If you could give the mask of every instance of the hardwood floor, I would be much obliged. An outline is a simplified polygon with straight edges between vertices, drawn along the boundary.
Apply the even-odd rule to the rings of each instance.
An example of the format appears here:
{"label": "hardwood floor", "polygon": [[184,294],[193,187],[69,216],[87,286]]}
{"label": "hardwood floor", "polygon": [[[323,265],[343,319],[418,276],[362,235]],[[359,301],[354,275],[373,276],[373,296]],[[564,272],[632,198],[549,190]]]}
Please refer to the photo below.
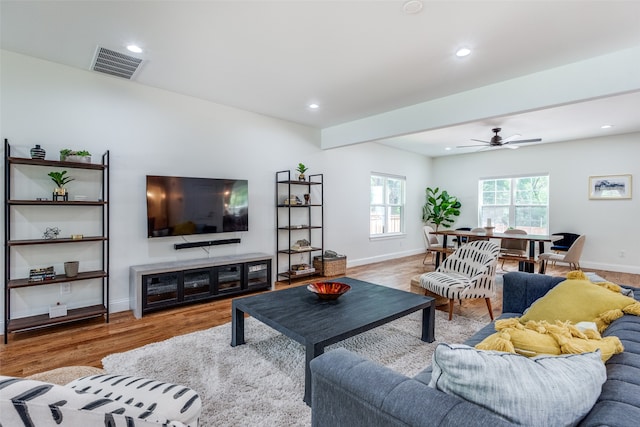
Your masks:
{"label": "hardwood floor", "polygon": [[[231,318],[231,298],[146,315],[141,319],[135,319],[130,311],[112,314],[110,323],[106,324],[100,319],[9,335],[9,345],[0,345],[0,375],[24,376],[64,366],[83,365],[101,367],[101,359],[109,354],[126,351],[143,345],[230,322]],[[409,257],[356,267],[348,268],[346,276],[409,291],[411,277],[434,269],[433,264],[423,265],[423,254]],[[460,305],[456,304],[454,314],[490,320],[484,300],[469,300]],[[595,271],[602,277],[613,282],[640,287],[640,275],[603,271]],[[547,275],[563,275],[570,270],[566,267],[556,266],[548,269]],[[492,301],[494,314],[499,315],[501,311],[501,293],[498,289],[498,295]],[[516,263],[506,263],[505,271],[517,270]],[[275,289],[285,288],[290,285],[278,282]],[[296,282],[293,286],[306,284],[309,280]]]}

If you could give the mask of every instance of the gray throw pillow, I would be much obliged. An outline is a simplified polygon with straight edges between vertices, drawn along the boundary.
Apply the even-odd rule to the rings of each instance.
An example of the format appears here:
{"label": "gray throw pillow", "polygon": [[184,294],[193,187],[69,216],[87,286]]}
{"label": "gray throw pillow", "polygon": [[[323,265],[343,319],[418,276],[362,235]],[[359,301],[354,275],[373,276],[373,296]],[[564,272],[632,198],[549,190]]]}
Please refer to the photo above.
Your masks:
{"label": "gray throw pillow", "polygon": [[455,344],[439,344],[435,351],[432,364],[433,370],[429,386],[474,403],[490,410],[502,416],[507,420],[518,425],[537,426],[572,426],[577,424],[592,408],[601,392],[601,387],[606,379],[606,370],[598,351],[589,353],[554,356],[541,356],[530,358],[516,354],[479,350],[465,345]]}

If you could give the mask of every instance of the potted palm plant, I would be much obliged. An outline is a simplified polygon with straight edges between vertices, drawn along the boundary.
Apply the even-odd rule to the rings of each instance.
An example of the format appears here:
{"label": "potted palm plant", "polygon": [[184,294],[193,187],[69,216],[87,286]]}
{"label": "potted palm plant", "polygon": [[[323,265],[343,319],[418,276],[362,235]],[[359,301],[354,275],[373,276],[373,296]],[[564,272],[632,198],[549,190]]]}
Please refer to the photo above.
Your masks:
{"label": "potted palm plant", "polygon": [[64,171],[53,171],[48,173],[48,175],[57,186],[54,190],[54,195],[62,195],[62,196],[66,195],[67,190],[63,186],[75,179],[69,176],[66,176],[67,172],[66,170]]}
{"label": "potted palm plant", "polygon": [[298,179],[301,181],[305,181],[305,177],[304,173],[309,169],[302,163],[299,163],[299,164],[296,170],[300,173],[299,174]]}

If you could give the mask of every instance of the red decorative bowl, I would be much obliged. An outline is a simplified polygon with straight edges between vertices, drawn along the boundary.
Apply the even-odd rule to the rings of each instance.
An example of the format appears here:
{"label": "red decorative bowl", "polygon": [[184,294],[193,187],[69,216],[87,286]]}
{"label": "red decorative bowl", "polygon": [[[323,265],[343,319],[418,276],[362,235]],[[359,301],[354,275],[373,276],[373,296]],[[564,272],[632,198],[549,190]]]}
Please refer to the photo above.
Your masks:
{"label": "red decorative bowl", "polygon": [[336,282],[320,282],[316,283],[308,284],[307,288],[309,291],[315,293],[320,299],[327,300],[335,300],[348,291],[351,287],[347,284]]}

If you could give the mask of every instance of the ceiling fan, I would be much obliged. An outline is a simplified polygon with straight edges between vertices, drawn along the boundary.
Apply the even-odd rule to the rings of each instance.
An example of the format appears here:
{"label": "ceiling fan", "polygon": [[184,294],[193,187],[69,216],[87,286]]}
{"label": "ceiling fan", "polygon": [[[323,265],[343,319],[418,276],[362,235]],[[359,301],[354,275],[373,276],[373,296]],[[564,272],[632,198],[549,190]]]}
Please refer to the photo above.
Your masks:
{"label": "ceiling fan", "polygon": [[495,135],[488,141],[476,139],[470,139],[473,141],[480,142],[484,144],[478,145],[473,145],[459,146],[456,148],[461,148],[476,147],[480,146],[488,148],[502,147],[514,149],[518,148],[518,146],[512,144],[517,144],[539,142],[543,140],[540,138],[521,140],[515,139],[521,136],[517,134],[508,137],[503,139],[499,134],[502,129],[498,127],[492,129]]}

